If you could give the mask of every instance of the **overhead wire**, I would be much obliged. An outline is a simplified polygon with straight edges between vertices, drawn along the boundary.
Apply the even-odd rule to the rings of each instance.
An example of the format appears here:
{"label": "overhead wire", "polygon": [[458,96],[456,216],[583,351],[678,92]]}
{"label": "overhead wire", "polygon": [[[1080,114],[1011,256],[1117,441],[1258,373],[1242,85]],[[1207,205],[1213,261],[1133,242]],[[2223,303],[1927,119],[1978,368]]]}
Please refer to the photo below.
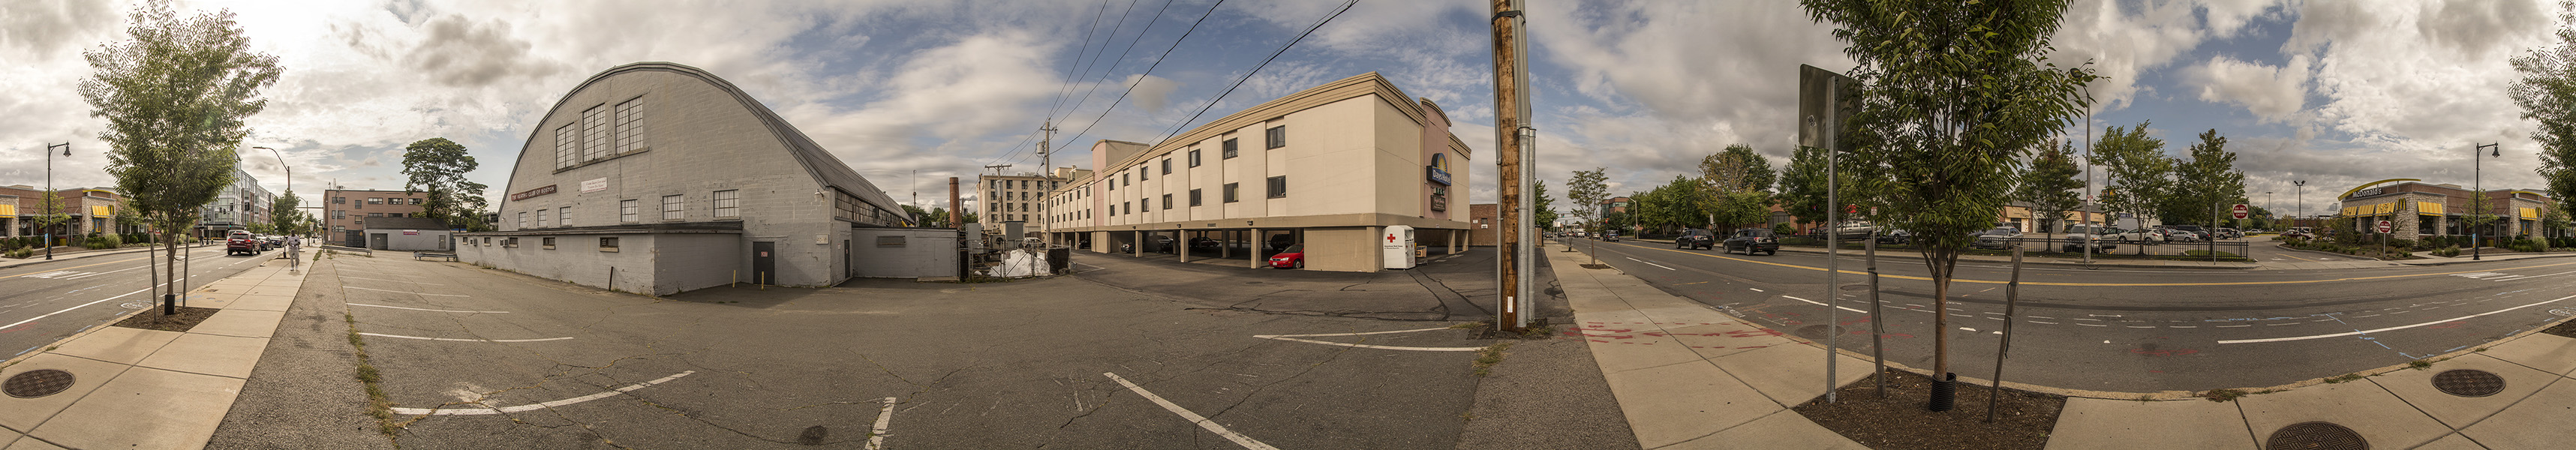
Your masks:
{"label": "overhead wire", "polygon": [[[1103,0],[1101,6],[1096,10],[1094,20],[1086,29],[1082,46],[1074,60],[1068,63],[1058,95],[1051,106],[1047,118],[1051,122],[1062,105],[1062,100],[1070,97],[1076,67],[1083,67],[1081,71],[1087,78],[1089,61],[1096,61],[1097,55],[1091,54],[1091,37],[1097,30],[1097,24],[1105,14],[1105,9],[1111,0]],[[1027,144],[1041,134],[1041,131],[1032,131],[1030,135],[1025,136],[1023,140],[1010,146],[986,162],[982,166],[994,166],[1008,158],[1015,165],[1019,157],[1023,156]],[[1102,38],[1101,53],[1105,53],[1106,46],[1114,41],[1114,30],[1113,35]],[[982,167],[977,167],[972,172],[980,174]],[[1128,13],[1122,13],[1122,24]],[[1127,10],[1132,12],[1133,0]],[[1096,59],[1086,60],[1086,55]]]}
{"label": "overhead wire", "polygon": [[1316,30],[1349,10],[1359,0],[1349,0],[1339,9],[1318,21],[1298,36],[1281,47],[1261,63],[1238,79],[1228,89],[1209,100],[1208,104],[1188,119],[1182,121],[1164,135],[1158,138],[1153,142],[1160,142],[1175,136],[1229,94],[1279,56]]}
{"label": "overhead wire", "polygon": [[[1103,75],[1115,73],[1117,67],[1123,65],[1124,58],[1130,53],[1137,43],[1140,42],[1146,33],[1150,32],[1152,26],[1159,22],[1159,18],[1165,13],[1173,2],[1172,0],[1167,0],[1164,6],[1157,11],[1155,16],[1136,36],[1122,52],[1120,56],[1112,60],[1111,65],[1106,68],[1102,73]],[[1087,104],[1089,98],[1091,98],[1101,83],[1090,83],[1090,87],[1085,91],[1085,95],[1075,103],[1073,107],[1066,109],[1065,113],[1069,115],[1077,113],[1083,105]],[[1123,29],[1123,22],[1124,18],[1122,16],[1121,26],[1113,28],[1113,33],[1109,36],[1109,40],[1113,40],[1119,29]],[[1095,76],[1086,71],[1083,78],[1087,80],[1095,78]],[[1176,45],[1180,40],[1175,40]],[[1159,57],[1156,62],[1160,63]],[[1110,108],[1114,108],[1114,103]],[[1186,34],[1182,38],[1186,38]],[[1105,54],[1105,46],[1103,50]]]}
{"label": "overhead wire", "polygon": [[[1156,58],[1155,62],[1140,74],[1135,83],[1128,83],[1127,87],[1113,103],[1103,109],[1101,113],[1074,135],[1063,142],[1068,143],[1076,142],[1096,125],[1125,98],[1132,93],[1133,89],[1142,84],[1146,76],[1151,74],[1153,70],[1159,66],[1177,46],[1193,33],[1209,17],[1223,4],[1224,0],[1220,0],[1198,19],[1160,55]],[[1167,1],[1166,8],[1172,2]]]}

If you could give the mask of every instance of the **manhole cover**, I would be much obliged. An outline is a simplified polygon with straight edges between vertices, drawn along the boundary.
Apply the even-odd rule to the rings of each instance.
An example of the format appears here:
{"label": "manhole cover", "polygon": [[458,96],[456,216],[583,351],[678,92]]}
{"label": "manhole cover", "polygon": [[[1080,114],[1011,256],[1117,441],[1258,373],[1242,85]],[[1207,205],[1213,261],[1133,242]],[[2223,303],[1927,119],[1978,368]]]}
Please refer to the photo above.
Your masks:
{"label": "manhole cover", "polygon": [[2461,369],[2441,372],[2433,378],[2432,383],[2438,390],[2452,395],[2466,397],[2482,397],[2497,394],[2505,387],[2506,383],[2500,376],[2482,370]]}
{"label": "manhole cover", "polygon": [[1810,325],[1801,327],[1793,331],[1795,335],[1813,340],[1820,340],[1828,338],[1833,333],[1840,332],[1841,328],[1822,324],[1817,325]]}
{"label": "manhole cover", "polygon": [[2288,426],[2278,430],[2269,437],[2265,448],[2271,450],[2365,450],[2369,448],[2367,442],[2355,432],[2348,428],[2335,424],[2324,422],[2306,422]]}
{"label": "manhole cover", "polygon": [[0,383],[0,390],[12,397],[23,398],[33,398],[47,396],[61,392],[75,383],[75,377],[69,372],[53,369],[39,369],[21,373],[7,379],[4,383]]}
{"label": "manhole cover", "polygon": [[805,445],[818,445],[823,444],[828,435],[828,431],[826,427],[818,425],[806,428],[799,434],[798,443]]}

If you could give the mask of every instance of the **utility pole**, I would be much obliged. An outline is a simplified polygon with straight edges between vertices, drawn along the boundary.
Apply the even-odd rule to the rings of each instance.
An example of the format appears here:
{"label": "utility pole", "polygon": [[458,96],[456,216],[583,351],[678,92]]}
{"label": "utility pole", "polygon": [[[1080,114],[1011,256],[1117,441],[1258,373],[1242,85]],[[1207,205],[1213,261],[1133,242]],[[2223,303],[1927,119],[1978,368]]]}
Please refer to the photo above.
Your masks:
{"label": "utility pole", "polygon": [[[2085,246],[2082,258],[2084,263],[2091,264],[2098,245],[2093,238],[2100,234],[2101,225],[2093,224],[2090,215],[2093,209],[2097,209],[2098,201],[2092,186],[2093,148],[2092,130],[2093,126],[2091,107],[2088,103],[2086,113],[2085,154],[2084,159],[2085,177],[2085,201],[2080,216],[2088,224],[2085,240]],[[2107,216],[2105,222],[2109,221]]]}
{"label": "utility pole", "polygon": [[[2477,188],[2473,203],[2478,210],[2474,212],[2472,217],[2480,217],[2489,213],[2493,208],[2487,204],[2489,196],[2482,186],[2482,157],[2477,154],[2481,150],[2495,149],[2493,156],[2500,157],[2500,144],[2478,144],[2473,149],[2472,155],[2473,163],[2473,175]],[[2473,260],[2482,260],[2482,233],[2494,219],[2489,219],[2484,223],[2477,224],[2477,229],[2472,231]]]}
{"label": "utility pole", "polygon": [[[45,152],[47,159],[47,182],[45,195],[42,199],[47,210],[42,212],[52,216],[61,208],[59,196],[53,183],[52,168],[53,148],[59,147],[63,148],[63,156],[67,158],[70,154],[70,142],[60,144],[48,144]],[[52,260],[54,255],[53,249],[52,230],[48,228],[45,232],[46,260]],[[62,217],[53,217],[58,222],[52,225],[58,225]]]}
{"label": "utility pole", "polygon": [[1045,139],[1039,143],[1038,153],[1041,158],[1041,168],[1040,173],[1042,180],[1040,200],[1038,204],[1039,229],[1046,238],[1041,243],[1052,243],[1055,236],[1048,227],[1054,219],[1050,216],[1048,205],[1050,197],[1055,187],[1055,180],[1051,160],[1051,146],[1052,136],[1056,130],[1049,120],[1042,124],[1041,131],[1045,132]]}
{"label": "utility pole", "polygon": [[1519,332],[1527,329],[1531,286],[1528,272],[1533,254],[1527,244],[1534,238],[1530,224],[1532,201],[1526,176],[1535,165],[1534,148],[1535,130],[1529,126],[1530,110],[1526,61],[1525,21],[1522,0],[1491,0],[1493,14],[1490,19],[1494,54],[1498,179],[1501,196],[1497,217],[1500,221],[1498,259],[1502,272],[1498,277],[1500,306],[1496,324],[1497,330]]}

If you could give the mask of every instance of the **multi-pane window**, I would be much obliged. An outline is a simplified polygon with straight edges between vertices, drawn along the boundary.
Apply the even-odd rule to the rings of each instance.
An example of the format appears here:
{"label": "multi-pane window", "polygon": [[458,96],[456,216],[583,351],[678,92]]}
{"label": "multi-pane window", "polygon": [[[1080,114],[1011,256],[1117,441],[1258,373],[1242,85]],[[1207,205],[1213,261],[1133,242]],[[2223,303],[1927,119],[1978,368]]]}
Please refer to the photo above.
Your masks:
{"label": "multi-pane window", "polygon": [[1188,152],[1187,159],[1189,167],[1198,167],[1202,164],[1201,151],[1197,149],[1192,149]]}
{"label": "multi-pane window", "polygon": [[1286,146],[1285,131],[1285,125],[1269,127],[1266,131],[1266,148],[1273,149]]}
{"label": "multi-pane window", "polygon": [[337,204],[346,204],[346,197],[334,197],[332,203]]}
{"label": "multi-pane window", "polygon": [[522,211],[517,214],[517,227],[523,229],[528,228],[528,212]]}
{"label": "multi-pane window", "polygon": [[1238,156],[1238,145],[1236,139],[1229,138],[1222,141],[1222,159],[1231,159]]}
{"label": "multi-pane window", "polygon": [[615,112],[615,153],[620,154],[637,150],[645,147],[642,134],[643,128],[642,101],[639,97],[617,104]]}
{"label": "multi-pane window", "polygon": [[1274,176],[1267,179],[1267,196],[1270,198],[1283,198],[1286,194],[1287,186],[1284,176]]}
{"label": "multi-pane window", "polygon": [[1135,171],[1137,175],[1137,180],[1142,181],[1148,180],[1151,172],[1146,166],[1138,166]]}
{"label": "multi-pane window", "polygon": [[714,216],[720,218],[726,218],[739,217],[739,190],[734,190],[714,191]]}
{"label": "multi-pane window", "polygon": [[559,169],[571,167],[578,158],[579,150],[579,124],[576,122],[567,124],[557,129],[555,135],[557,165]]}
{"label": "multi-pane window", "polygon": [[345,219],[346,210],[332,210],[332,219],[338,220],[339,219]]}
{"label": "multi-pane window", "polygon": [[1190,206],[1199,206],[1203,205],[1201,189],[1192,189],[1188,191],[1189,203]]}
{"label": "multi-pane window", "polygon": [[681,195],[670,195],[662,197],[662,220],[681,220],[684,216]]}
{"label": "multi-pane window", "polygon": [[1222,201],[1226,203],[1233,203],[1239,201],[1239,183],[1227,183],[1223,186]]}
{"label": "multi-pane window", "polygon": [[560,226],[568,227],[573,226],[570,211],[570,207],[559,207],[557,216]]}
{"label": "multi-pane window", "polygon": [[619,238],[615,237],[603,237],[599,239],[599,246],[603,249],[615,249],[619,247]]}
{"label": "multi-pane window", "polygon": [[1169,209],[1173,208],[1173,204],[1174,194],[1164,194],[1161,197],[1163,209]]}
{"label": "multi-pane window", "polygon": [[372,204],[384,204],[385,202],[383,198],[379,197],[372,197],[367,199],[367,203]]}
{"label": "multi-pane window", "polygon": [[582,121],[584,129],[584,161],[598,159],[604,157],[611,148],[608,110],[604,105],[592,107],[583,113]]}
{"label": "multi-pane window", "polygon": [[1172,173],[1172,161],[1170,158],[1166,158],[1160,161],[1161,169],[1161,173],[1166,174]]}
{"label": "multi-pane window", "polygon": [[620,201],[620,222],[630,223],[639,221],[639,200],[629,199]]}
{"label": "multi-pane window", "polygon": [[536,226],[540,228],[548,227],[550,222],[548,215],[549,211],[545,209],[538,209],[536,212]]}

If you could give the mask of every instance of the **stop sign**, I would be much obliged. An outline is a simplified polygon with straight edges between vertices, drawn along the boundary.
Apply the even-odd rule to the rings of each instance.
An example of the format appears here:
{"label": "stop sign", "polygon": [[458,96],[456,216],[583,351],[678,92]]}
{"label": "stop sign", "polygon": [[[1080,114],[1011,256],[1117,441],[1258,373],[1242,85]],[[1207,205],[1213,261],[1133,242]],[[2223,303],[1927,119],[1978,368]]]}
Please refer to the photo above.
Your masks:
{"label": "stop sign", "polygon": [[2232,218],[2240,220],[2248,218],[2250,210],[2247,204],[2236,204],[2231,207]]}
{"label": "stop sign", "polygon": [[2393,232],[2393,222],[2386,220],[2381,220],[2376,222],[2376,229],[2378,233],[2389,233]]}

